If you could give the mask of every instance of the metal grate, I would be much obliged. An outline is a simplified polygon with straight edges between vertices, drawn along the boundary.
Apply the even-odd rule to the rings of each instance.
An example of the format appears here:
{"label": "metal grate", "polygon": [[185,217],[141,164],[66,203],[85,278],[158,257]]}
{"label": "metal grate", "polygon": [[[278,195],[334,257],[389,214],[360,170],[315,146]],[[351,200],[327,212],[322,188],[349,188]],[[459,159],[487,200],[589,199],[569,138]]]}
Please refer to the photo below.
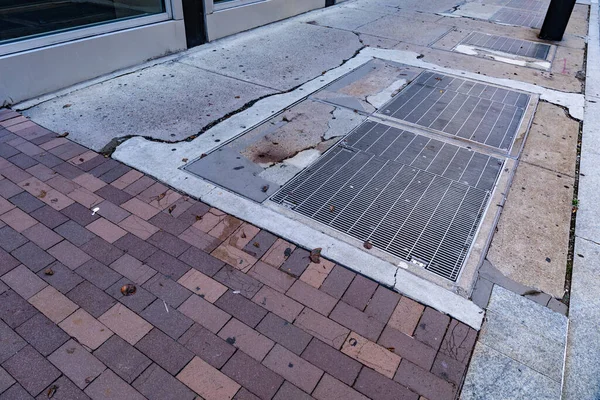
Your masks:
{"label": "metal grate", "polygon": [[550,51],[550,45],[545,44],[493,35],[478,33],[479,32],[474,32],[464,39],[463,43],[477,47],[506,53],[543,60],[546,60]]}
{"label": "metal grate", "polygon": [[274,202],[286,205],[297,212],[363,241],[369,240],[376,247],[389,253],[415,263],[451,281],[456,281],[471,245],[491,192],[502,166],[502,160],[372,121],[367,121],[325,155],[287,184],[271,198]]}
{"label": "metal grate", "polygon": [[432,72],[425,72],[397,95],[383,108],[381,112],[394,118],[483,144],[506,151],[510,149],[529,101],[529,96],[523,93]]}
{"label": "metal grate", "polygon": [[490,19],[492,21],[512,25],[530,27],[538,29],[542,27],[545,15],[543,12],[537,12],[520,9],[511,8],[507,7],[503,7],[495,13]]}

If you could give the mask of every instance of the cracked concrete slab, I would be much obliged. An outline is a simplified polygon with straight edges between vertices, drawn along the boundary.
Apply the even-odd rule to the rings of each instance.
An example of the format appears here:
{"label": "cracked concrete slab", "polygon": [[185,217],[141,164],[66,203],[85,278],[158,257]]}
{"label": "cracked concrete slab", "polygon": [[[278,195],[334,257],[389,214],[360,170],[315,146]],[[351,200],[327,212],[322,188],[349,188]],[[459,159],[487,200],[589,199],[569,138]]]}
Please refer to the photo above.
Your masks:
{"label": "cracked concrete slab", "polygon": [[569,117],[563,108],[544,102],[540,102],[529,132],[526,145],[523,150],[522,161],[565,175],[574,177],[577,158],[577,144],[580,124]]}
{"label": "cracked concrete slab", "polygon": [[516,173],[487,256],[497,269],[509,278],[521,284],[535,288],[558,298],[563,298],[569,237],[574,179],[533,165],[522,162],[517,169]]}
{"label": "cracked concrete slab", "polygon": [[357,35],[346,31],[297,22],[295,19],[285,22],[264,27],[215,42],[213,48],[197,48],[180,59],[182,63],[192,65],[235,78],[284,91],[289,90],[309,80],[319,76],[324,72],[340,65],[355,54],[362,46]]}
{"label": "cracked concrete slab", "polygon": [[26,115],[47,128],[59,132],[69,132],[69,139],[97,151],[107,145],[112,139],[127,136],[142,136],[165,141],[177,141],[199,133],[204,127],[253,100],[277,92],[267,88],[220,75],[176,62],[169,62],[122,76],[55,98],[24,111]]}
{"label": "cracked concrete slab", "polygon": [[[389,15],[372,22],[368,23],[356,29],[357,32],[364,33],[415,44],[425,46],[437,40],[449,31],[449,27],[439,25],[435,23],[429,22],[421,18],[409,18],[399,15]],[[418,35],[415,34],[414,27],[415,24],[419,24],[420,30]]]}
{"label": "cracked concrete slab", "polygon": [[347,30],[354,30],[359,27],[368,23],[372,22],[385,16],[387,14],[374,9],[369,11],[361,9],[357,9],[349,7],[337,7],[333,8],[329,7],[318,12],[314,12],[298,18],[298,21],[321,26]]}

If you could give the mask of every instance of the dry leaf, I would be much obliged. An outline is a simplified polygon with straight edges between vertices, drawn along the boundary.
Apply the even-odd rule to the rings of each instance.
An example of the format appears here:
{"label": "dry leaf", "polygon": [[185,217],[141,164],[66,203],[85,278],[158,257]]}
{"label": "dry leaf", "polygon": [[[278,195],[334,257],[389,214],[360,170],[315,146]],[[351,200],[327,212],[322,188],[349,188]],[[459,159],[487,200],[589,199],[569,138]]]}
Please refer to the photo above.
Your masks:
{"label": "dry leaf", "polygon": [[168,209],[169,214],[170,214],[175,210],[176,206],[175,204],[170,207]]}
{"label": "dry leaf", "polygon": [[368,241],[365,241],[363,245],[365,249],[370,249],[374,246],[373,245],[370,240],[366,240]]}
{"label": "dry leaf", "polygon": [[48,193],[44,190],[41,190],[39,195],[36,197],[41,198],[45,198],[47,194]]}
{"label": "dry leaf", "polygon": [[203,153],[200,155],[200,159],[201,159],[207,156],[207,154]]}
{"label": "dry leaf", "polygon": [[336,211],[335,210],[335,206],[334,205],[330,205],[329,207],[329,211],[332,212]]}
{"label": "dry leaf", "polygon": [[241,238],[246,238],[247,237],[244,231],[242,231],[241,236]]}
{"label": "dry leaf", "polygon": [[59,386],[53,385],[47,390],[46,394],[48,398],[52,398],[56,392]]}
{"label": "dry leaf", "polygon": [[284,251],[284,255],[286,258],[290,256],[292,252],[292,249],[288,247]]}
{"label": "dry leaf", "polygon": [[202,220],[203,217],[198,215],[195,216],[196,221],[198,221]]}
{"label": "dry leaf", "polygon": [[69,132],[65,132],[61,134],[58,134],[57,137],[59,138],[63,138],[68,136],[69,134]]}
{"label": "dry leaf", "polygon": [[127,284],[123,286],[122,285],[121,292],[124,296],[128,296],[133,295],[136,291],[137,290],[135,285],[131,284]]}
{"label": "dry leaf", "polygon": [[392,352],[396,351],[395,350],[395,347],[387,347],[387,351],[388,350]]}
{"label": "dry leaf", "polygon": [[269,185],[265,185],[261,188],[262,192],[266,193],[269,189]]}
{"label": "dry leaf", "polygon": [[166,195],[166,192],[159,194],[157,198],[158,201],[162,200]]}
{"label": "dry leaf", "polygon": [[261,245],[257,242],[254,242],[253,245],[254,247],[259,248],[260,246]]}
{"label": "dry leaf", "polygon": [[320,263],[320,257],[322,249],[323,248],[314,248],[310,253],[310,258],[311,262],[316,263]]}
{"label": "dry leaf", "polygon": [[63,105],[63,108],[67,108],[71,107],[72,104],[68,103],[68,104]]}
{"label": "dry leaf", "polygon": [[188,162],[188,158],[184,158],[183,157],[182,162]]}
{"label": "dry leaf", "polygon": [[49,276],[54,275],[54,271],[50,268],[47,268],[44,272],[44,274]]}

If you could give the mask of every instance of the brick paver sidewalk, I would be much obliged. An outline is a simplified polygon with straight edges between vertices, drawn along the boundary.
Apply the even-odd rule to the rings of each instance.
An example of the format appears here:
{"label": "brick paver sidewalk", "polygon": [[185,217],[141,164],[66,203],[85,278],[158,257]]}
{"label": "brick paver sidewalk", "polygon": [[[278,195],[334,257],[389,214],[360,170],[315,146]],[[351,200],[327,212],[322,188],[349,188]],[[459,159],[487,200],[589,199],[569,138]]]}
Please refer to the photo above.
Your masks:
{"label": "brick paver sidewalk", "polygon": [[[0,399],[143,399],[240,399],[420,399],[455,399],[477,335],[475,331],[443,314],[415,302],[327,260],[311,263],[308,251],[167,188],[151,178],[62,138],[7,109],[0,112]],[[125,297],[120,290],[126,283],[135,285],[136,293]]]}

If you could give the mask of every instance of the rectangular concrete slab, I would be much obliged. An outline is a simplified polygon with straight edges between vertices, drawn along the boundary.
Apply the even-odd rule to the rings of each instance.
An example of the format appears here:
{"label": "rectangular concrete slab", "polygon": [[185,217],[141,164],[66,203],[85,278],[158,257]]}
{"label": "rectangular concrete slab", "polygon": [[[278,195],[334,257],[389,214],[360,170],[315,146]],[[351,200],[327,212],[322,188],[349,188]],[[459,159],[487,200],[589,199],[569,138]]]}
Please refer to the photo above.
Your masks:
{"label": "rectangular concrete slab", "polygon": [[42,125],[57,132],[69,132],[69,138],[94,150],[100,150],[114,138],[136,135],[168,141],[181,140],[196,134],[210,123],[243,106],[249,101],[277,92],[271,89],[176,62],[169,62],[112,79],[46,102],[25,111],[26,115]]}

